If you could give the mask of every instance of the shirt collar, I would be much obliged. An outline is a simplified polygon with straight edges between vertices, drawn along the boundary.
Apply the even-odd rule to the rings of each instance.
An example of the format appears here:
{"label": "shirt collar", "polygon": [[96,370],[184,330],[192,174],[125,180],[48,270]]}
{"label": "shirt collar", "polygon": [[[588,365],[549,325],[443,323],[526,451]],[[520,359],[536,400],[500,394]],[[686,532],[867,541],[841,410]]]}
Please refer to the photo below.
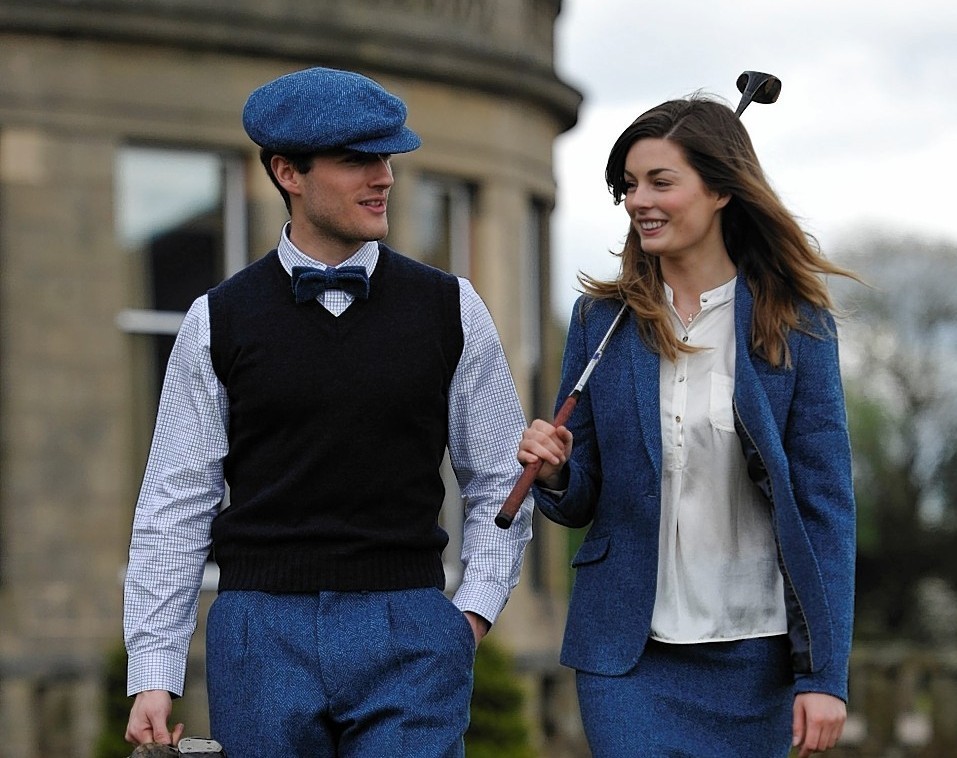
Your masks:
{"label": "shirt collar", "polygon": [[[702,303],[706,303],[710,306],[716,306],[734,299],[737,277],[735,277],[717,287],[702,293],[700,297]],[[664,289],[667,302],[673,303],[674,290],[665,282],[663,282]]]}
{"label": "shirt collar", "polygon": [[[327,265],[310,257],[297,248],[289,237],[289,225],[288,221],[283,227],[277,248],[281,264],[287,273],[291,276],[293,266],[305,266],[314,268],[325,269]],[[363,244],[358,251],[343,262],[340,266],[362,266],[370,277],[377,266],[379,254],[378,241],[370,241]]]}

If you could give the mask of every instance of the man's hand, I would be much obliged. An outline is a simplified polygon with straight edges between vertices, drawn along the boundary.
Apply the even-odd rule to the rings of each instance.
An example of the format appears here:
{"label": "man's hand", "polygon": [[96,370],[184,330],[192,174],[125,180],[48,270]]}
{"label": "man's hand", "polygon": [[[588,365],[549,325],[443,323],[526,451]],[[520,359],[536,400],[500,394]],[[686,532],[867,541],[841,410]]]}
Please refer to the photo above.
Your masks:
{"label": "man's hand", "polygon": [[490,624],[486,619],[471,611],[464,611],[464,616],[472,628],[475,639],[476,647],[488,632],[490,628]]}
{"label": "man's hand", "polygon": [[172,702],[170,694],[164,690],[147,690],[137,694],[132,707],[125,737],[126,741],[136,745],[147,743],[157,743],[167,745],[177,745],[185,728],[182,723],[176,724],[171,734],[168,728],[168,720],[171,714]]}
{"label": "man's hand", "polygon": [[793,712],[793,745],[799,748],[799,758],[808,758],[812,753],[826,750],[834,747],[842,732],[847,716],[845,703],[841,699],[822,693],[800,693],[795,698]]}

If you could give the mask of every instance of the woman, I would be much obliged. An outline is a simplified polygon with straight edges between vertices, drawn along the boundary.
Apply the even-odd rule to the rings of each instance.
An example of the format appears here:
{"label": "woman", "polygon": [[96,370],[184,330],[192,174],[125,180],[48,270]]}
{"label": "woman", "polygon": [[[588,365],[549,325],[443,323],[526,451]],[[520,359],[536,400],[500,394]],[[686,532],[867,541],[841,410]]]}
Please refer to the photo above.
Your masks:
{"label": "woman", "polygon": [[849,445],[831,301],[822,279],[827,274],[851,275],[825,260],[769,186],[745,129],[726,105],[698,96],[664,103],[642,115],[623,132],[610,152],[605,176],[616,203],[624,202],[630,224],[616,281],[581,278],[585,289],[571,320],[563,367],[562,399],[570,392],[624,300],[630,316],[615,331],[566,428],[537,419],[523,435],[517,458],[524,464],[543,461],[533,492],[546,517],[570,527],[591,526],[572,564],[577,568],[561,661],[575,669],[586,736],[595,756],[771,757],[787,755],[793,743],[802,757],[835,745],[846,719],[847,673],[852,626],[855,525]]}

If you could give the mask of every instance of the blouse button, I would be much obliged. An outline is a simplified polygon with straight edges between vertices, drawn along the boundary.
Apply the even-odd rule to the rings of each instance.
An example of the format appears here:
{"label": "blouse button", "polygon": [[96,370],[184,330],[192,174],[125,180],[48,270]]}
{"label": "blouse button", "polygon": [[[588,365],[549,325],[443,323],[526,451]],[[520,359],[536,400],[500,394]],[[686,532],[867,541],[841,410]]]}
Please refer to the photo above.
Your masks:
{"label": "blouse button", "polygon": [[690,336],[686,335],[682,337],[682,341],[684,342],[688,342],[689,337]]}

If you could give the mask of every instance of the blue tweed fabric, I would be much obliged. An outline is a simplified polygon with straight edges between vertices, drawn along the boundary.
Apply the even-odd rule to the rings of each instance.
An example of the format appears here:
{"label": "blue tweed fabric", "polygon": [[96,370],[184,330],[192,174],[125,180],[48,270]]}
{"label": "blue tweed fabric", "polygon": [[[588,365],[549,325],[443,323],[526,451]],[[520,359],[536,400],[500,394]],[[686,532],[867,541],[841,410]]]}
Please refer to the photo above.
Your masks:
{"label": "blue tweed fabric", "polygon": [[421,145],[421,139],[405,125],[408,110],[402,100],[388,92],[371,79],[353,72],[317,67],[287,74],[256,89],[249,97],[243,110],[243,125],[251,139],[257,144],[276,153],[310,153],[334,149],[346,149],[367,153],[397,154],[413,151]]}
{"label": "blue tweed fabric", "polygon": [[439,589],[424,588],[398,591],[288,594],[236,591],[221,592],[212,605],[207,622],[207,670],[212,734],[229,756],[248,758],[464,758],[464,734],[468,726],[475,644],[471,628],[465,617]]}
{"label": "blue tweed fabric", "polygon": [[[794,365],[788,370],[776,369],[750,351],[753,299],[745,276],[739,273],[735,295],[736,353],[733,406],[765,465],[774,492],[773,522],[785,575],[794,693],[821,692],[846,700],[854,604],[855,518],[851,458],[834,323],[828,313],[805,311],[805,331],[794,329],[787,336]],[[644,345],[632,316],[614,334],[568,425],[575,441],[565,495],[534,487],[537,508],[549,519],[573,527],[592,525],[572,564],[576,569],[562,652],[562,663],[578,670],[610,676],[625,674],[639,661],[650,630],[655,599],[658,562],[662,452],[659,394],[659,357]],[[601,300],[582,310],[583,299],[571,317],[559,401],[569,394],[618,309],[617,303]]]}
{"label": "blue tweed fabric", "polygon": [[593,758],[620,758],[643,756],[653,758],[786,758],[790,750],[793,689],[787,637],[785,635],[736,641],[695,644],[667,644],[649,640],[637,665],[624,676],[607,676],[577,671],[577,682],[583,722]]}

